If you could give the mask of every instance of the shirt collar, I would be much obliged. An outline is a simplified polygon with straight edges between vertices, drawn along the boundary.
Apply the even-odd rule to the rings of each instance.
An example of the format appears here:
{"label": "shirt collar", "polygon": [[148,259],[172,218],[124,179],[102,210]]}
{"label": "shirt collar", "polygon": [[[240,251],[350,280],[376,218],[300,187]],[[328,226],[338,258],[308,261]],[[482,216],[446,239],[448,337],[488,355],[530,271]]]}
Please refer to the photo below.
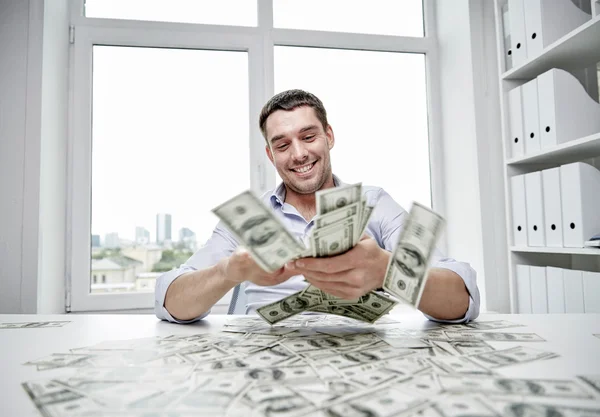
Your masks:
{"label": "shirt collar", "polygon": [[[270,197],[270,201],[273,207],[282,206],[285,200],[286,192],[286,187],[282,181],[273,191]],[[345,185],[334,173],[333,176],[334,186],[337,187]]]}

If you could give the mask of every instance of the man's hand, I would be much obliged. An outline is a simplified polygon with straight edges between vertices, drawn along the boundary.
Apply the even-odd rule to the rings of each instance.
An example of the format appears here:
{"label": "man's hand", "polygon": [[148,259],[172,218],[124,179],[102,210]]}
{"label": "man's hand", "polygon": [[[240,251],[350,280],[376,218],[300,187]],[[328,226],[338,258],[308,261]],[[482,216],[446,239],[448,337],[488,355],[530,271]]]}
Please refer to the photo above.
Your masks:
{"label": "man's hand", "polygon": [[325,292],[346,299],[355,299],[369,292],[382,286],[390,256],[389,252],[380,248],[375,240],[365,235],[355,247],[341,255],[328,258],[304,258],[290,262],[286,265],[285,270],[289,271],[292,275],[303,274],[308,282]]}
{"label": "man's hand", "polygon": [[270,286],[279,284],[286,281],[291,277],[299,273],[283,267],[276,271],[270,273],[265,271],[255,262],[250,253],[244,250],[238,250],[232,255],[224,260],[222,266],[223,275],[227,281],[238,284],[244,281],[250,281],[259,286]]}

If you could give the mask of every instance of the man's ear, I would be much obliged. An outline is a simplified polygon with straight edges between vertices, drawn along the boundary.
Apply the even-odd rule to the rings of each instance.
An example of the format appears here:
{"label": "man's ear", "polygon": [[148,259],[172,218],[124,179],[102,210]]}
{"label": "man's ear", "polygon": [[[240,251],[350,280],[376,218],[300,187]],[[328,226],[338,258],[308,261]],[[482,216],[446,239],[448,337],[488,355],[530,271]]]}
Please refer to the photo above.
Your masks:
{"label": "man's ear", "polygon": [[326,133],[327,140],[329,149],[330,150],[332,149],[335,143],[335,139],[333,130],[331,126],[329,125],[328,125],[325,133]]}
{"label": "man's ear", "polygon": [[272,152],[269,145],[266,145],[265,147],[266,153],[269,159],[275,166],[273,157]]}

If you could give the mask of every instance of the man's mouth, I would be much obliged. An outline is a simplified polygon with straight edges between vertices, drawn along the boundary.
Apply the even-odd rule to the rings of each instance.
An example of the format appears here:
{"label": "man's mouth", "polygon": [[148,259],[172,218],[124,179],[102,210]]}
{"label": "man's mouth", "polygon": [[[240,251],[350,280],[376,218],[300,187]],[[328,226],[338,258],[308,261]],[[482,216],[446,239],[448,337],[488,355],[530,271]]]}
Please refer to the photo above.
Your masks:
{"label": "man's mouth", "polygon": [[312,170],[312,169],[315,164],[315,162],[309,164],[301,166],[301,167],[294,168],[291,170],[299,174],[305,174]]}

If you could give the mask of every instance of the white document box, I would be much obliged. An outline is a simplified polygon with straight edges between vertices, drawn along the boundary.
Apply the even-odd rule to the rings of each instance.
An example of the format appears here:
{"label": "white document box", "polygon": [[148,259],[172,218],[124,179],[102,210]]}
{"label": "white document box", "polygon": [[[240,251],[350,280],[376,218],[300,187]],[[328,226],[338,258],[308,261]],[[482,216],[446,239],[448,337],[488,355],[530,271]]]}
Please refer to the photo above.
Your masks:
{"label": "white document box", "polygon": [[544,214],[542,184],[542,175],[540,171],[525,174],[526,213],[527,221],[527,238],[528,246],[542,247],[546,246],[544,224]]}
{"label": "white document box", "polygon": [[600,273],[594,272],[583,271],[583,280],[584,302],[584,309],[585,313],[600,313]]}
{"label": "white document box", "polygon": [[513,67],[517,67],[527,60],[525,19],[524,12],[524,0],[508,0],[509,25],[510,29],[512,60]]}
{"label": "white document box", "polygon": [[511,157],[517,157],[525,154],[524,135],[523,115],[522,100],[522,87],[518,87],[508,91],[508,103],[509,109],[510,129]]}
{"label": "white document box", "polygon": [[527,47],[527,53],[528,59],[537,57],[546,47],[560,38],[591,19],[591,15],[584,12],[580,9],[570,0],[523,0],[524,9]]}
{"label": "white document box", "polygon": [[578,162],[560,166],[561,200],[563,223],[563,247],[575,247],[580,248],[584,247],[584,242],[594,235],[600,233],[600,171],[587,163]]}
{"label": "white document box", "polygon": [[512,211],[513,240],[515,246],[528,246],[527,231],[526,197],[525,195],[525,176],[523,175],[511,177]]}
{"label": "white document box", "polygon": [[516,277],[517,299],[517,307],[518,313],[523,314],[528,314],[532,313],[532,302],[531,298],[530,277],[530,265],[516,265]]}
{"label": "white document box", "polygon": [[569,73],[561,69],[552,69],[538,76],[537,81],[539,112],[539,127],[541,148],[548,148],[562,143],[594,134],[600,132],[600,104],[590,97],[579,80]]}
{"label": "white document box", "polygon": [[548,306],[548,313],[565,313],[565,302],[563,278],[563,269],[554,267],[546,267],[546,275]]}
{"label": "white document box", "polygon": [[546,267],[530,266],[530,287],[531,297],[532,313],[537,314],[544,314],[548,313],[547,287],[546,276]]}
{"label": "white document box", "polygon": [[565,269],[564,268],[563,272],[565,299],[565,313],[584,313],[583,281],[582,280],[582,271]]}
{"label": "white document box", "polygon": [[534,79],[522,85],[522,95],[525,145],[525,153],[528,154],[539,152],[541,148],[539,130],[539,116],[538,93],[537,79]]}
{"label": "white document box", "polygon": [[544,170],[542,172],[543,206],[544,212],[544,228],[546,243],[547,247],[563,247],[562,213],[560,189],[560,167],[555,168]]}

